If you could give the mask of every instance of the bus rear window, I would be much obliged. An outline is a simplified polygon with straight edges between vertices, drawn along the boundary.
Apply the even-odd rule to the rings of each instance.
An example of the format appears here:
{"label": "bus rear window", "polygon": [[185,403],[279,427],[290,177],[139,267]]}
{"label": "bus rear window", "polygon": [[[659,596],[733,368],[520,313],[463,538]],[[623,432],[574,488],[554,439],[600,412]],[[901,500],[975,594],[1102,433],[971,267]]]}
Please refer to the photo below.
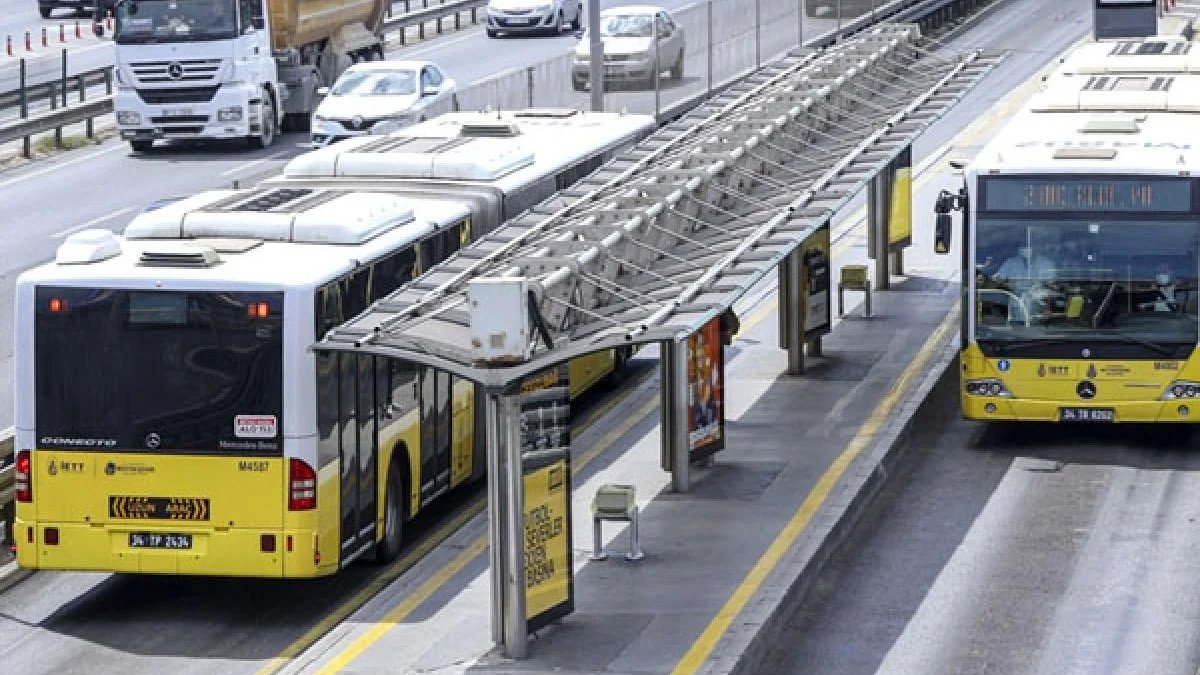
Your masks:
{"label": "bus rear window", "polygon": [[41,287],[36,292],[35,352],[36,424],[40,448],[139,450],[151,452],[215,452],[280,454],[282,450],[282,293],[141,291]]}

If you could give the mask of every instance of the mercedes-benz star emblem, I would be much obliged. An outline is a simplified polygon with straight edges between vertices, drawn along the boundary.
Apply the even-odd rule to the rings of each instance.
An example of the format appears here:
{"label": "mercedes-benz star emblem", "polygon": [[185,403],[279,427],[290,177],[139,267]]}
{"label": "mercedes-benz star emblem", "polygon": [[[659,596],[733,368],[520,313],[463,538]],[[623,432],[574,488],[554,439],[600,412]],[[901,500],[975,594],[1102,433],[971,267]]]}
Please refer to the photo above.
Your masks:
{"label": "mercedes-benz star emblem", "polygon": [[181,80],[184,74],[184,70],[181,64],[177,62],[173,62],[167,65],[167,75],[173,80]]}
{"label": "mercedes-benz star emblem", "polygon": [[1097,392],[1095,384],[1092,381],[1080,381],[1076,388],[1077,395],[1082,399],[1090,399],[1094,398]]}
{"label": "mercedes-benz star emblem", "polygon": [[151,432],[145,438],[145,446],[149,449],[153,450],[159,448],[161,444],[161,437],[156,433]]}

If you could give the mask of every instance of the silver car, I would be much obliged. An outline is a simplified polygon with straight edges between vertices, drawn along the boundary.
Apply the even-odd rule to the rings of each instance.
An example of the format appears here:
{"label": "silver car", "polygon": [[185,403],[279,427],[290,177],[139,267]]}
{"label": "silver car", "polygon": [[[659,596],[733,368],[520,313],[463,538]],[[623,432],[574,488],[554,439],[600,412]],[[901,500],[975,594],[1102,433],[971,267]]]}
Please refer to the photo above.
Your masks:
{"label": "silver car", "polygon": [[556,35],[567,29],[577,31],[581,29],[583,6],[581,0],[490,0],[487,7],[487,15],[485,31],[488,37],[493,38],[501,34],[510,34],[526,32],[550,33]]}
{"label": "silver car", "polygon": [[[634,81],[652,86],[656,76],[667,70],[672,79],[683,78],[686,47],[683,29],[676,23],[664,8],[653,6],[624,6],[603,10],[600,19],[600,34],[604,57],[603,75],[606,82],[625,82]],[[577,91],[584,91],[588,85],[590,66],[590,41],[586,33],[575,49],[572,70],[572,86]],[[658,39],[657,50],[655,46],[655,34]]]}

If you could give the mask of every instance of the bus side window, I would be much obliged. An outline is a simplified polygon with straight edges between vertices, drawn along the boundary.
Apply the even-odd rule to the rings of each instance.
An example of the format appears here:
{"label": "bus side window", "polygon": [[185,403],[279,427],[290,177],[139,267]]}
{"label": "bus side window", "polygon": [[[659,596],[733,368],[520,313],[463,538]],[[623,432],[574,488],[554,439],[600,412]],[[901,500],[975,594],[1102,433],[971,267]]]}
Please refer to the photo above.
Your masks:
{"label": "bus side window", "polygon": [[328,331],[344,322],[345,318],[342,303],[342,295],[339,282],[335,281],[318,289],[316,300],[316,316],[315,337],[320,340]]}
{"label": "bus side window", "polygon": [[416,265],[416,251],[412,248],[406,248],[378,261],[372,266],[372,279],[370,303],[387,296],[400,287],[413,279]]}
{"label": "bus side window", "polygon": [[390,419],[397,419],[416,409],[417,405],[417,371],[412,363],[397,359],[389,359],[389,385],[390,391],[385,418]]}
{"label": "bus side window", "polygon": [[471,243],[473,234],[471,219],[467,218],[462,221],[458,227],[459,233],[459,248],[466,247]]}

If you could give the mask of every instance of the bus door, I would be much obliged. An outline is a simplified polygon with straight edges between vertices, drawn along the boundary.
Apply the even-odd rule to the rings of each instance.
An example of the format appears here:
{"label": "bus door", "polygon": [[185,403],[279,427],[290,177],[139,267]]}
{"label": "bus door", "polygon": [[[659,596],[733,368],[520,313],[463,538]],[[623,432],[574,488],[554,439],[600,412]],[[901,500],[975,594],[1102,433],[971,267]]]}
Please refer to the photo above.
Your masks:
{"label": "bus door", "polygon": [[341,431],[340,455],[341,465],[341,551],[343,560],[356,554],[363,546],[374,542],[376,509],[375,474],[376,450],[374,388],[375,366],[373,357],[365,356],[341,355],[339,400]]}
{"label": "bus door", "polygon": [[427,367],[422,369],[421,388],[421,503],[425,504],[449,487],[452,436],[451,377],[448,373]]}

